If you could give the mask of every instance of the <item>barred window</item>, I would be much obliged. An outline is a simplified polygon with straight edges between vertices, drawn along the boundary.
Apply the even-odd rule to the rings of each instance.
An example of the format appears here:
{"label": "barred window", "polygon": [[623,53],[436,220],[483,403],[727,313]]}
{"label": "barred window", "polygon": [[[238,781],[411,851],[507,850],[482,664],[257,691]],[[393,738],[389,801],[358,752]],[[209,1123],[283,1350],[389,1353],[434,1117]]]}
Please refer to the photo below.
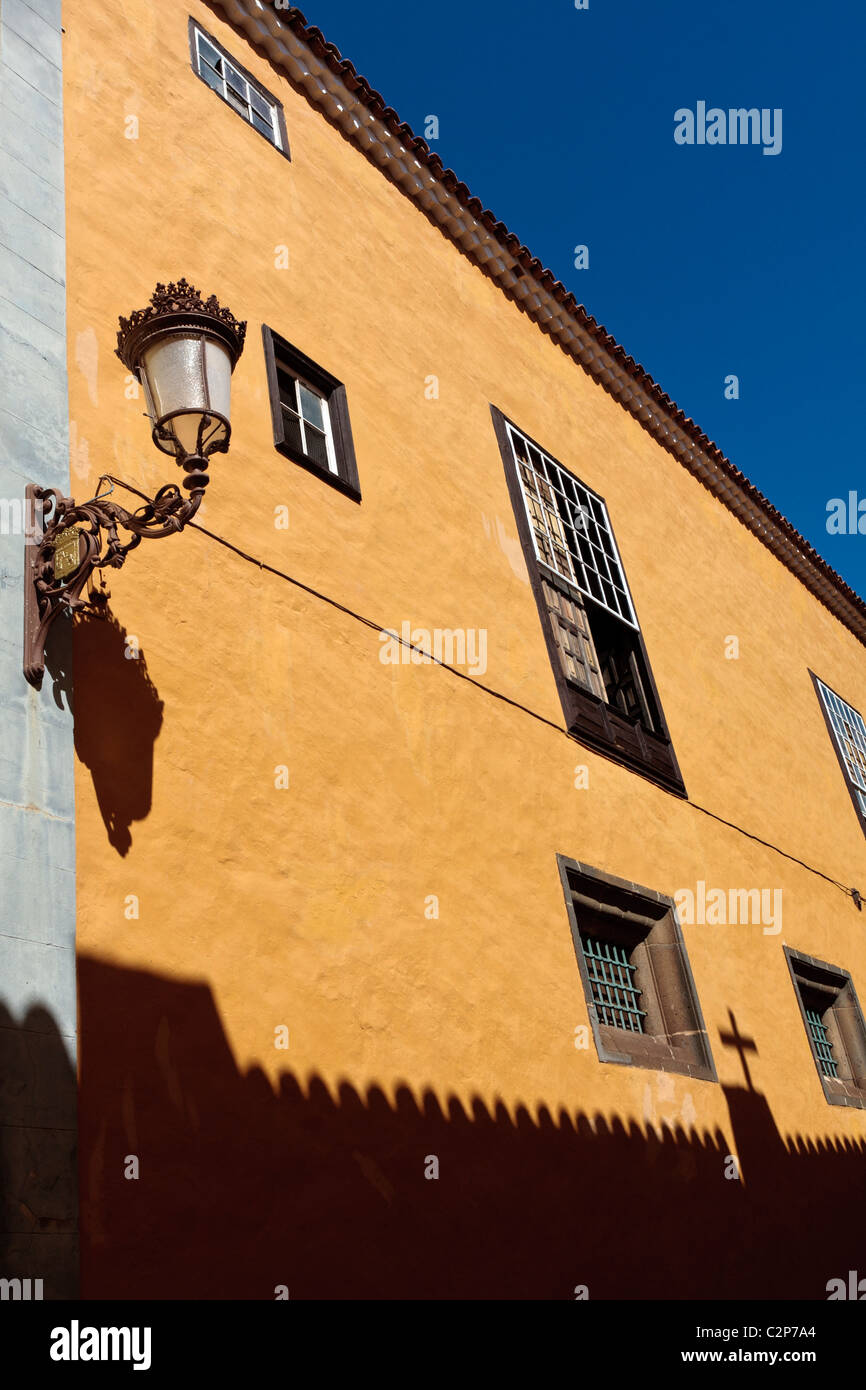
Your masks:
{"label": "barred window", "polygon": [[785,946],[785,953],[810,1050],[826,1099],[829,1103],[866,1109],[866,1027],[851,975],[841,967],[832,965]]}
{"label": "barred window", "polygon": [[632,964],[625,946],[582,934],[582,943],[592,995],[601,1023],[640,1033],[645,1033],[644,1022],[646,1011],[640,1008],[641,991],[635,982],[636,966]]}
{"label": "barred window", "polygon": [[838,1076],[838,1066],[833,1054],[833,1047],[820,1007],[805,1008],[805,1013],[810,1038],[814,1054],[820,1070],[824,1076]]}
{"label": "barred window", "polygon": [[702,1080],[716,1080],[711,1050],[674,904],[659,893],[557,855],[578,967],[599,1061],[681,1073]]}
{"label": "barred window", "polygon": [[190,19],[190,44],[193,68],[200,78],[243,118],[281,152],[288,157],[289,150],[282,104],[255,80],[250,73],[232,58],[215,39]]}

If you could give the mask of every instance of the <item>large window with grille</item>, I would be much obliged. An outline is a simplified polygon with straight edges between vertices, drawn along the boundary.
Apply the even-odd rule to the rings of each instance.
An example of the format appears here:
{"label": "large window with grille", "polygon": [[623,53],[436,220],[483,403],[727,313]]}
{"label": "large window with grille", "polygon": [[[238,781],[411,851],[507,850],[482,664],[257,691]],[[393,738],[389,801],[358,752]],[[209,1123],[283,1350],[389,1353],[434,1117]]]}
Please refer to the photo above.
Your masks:
{"label": "large window with grille", "polygon": [[828,729],[853,803],[862,827],[866,830],[866,725],[861,714],[815,675],[811,673]]}
{"label": "large window with grille", "polygon": [[605,500],[496,409],[491,408],[516,518],[569,731],[586,743],[682,795],[685,790],[668,731],[608,509]]}
{"label": "large window with grille", "polygon": [[600,1060],[686,1074],[703,1080],[716,1080],[712,1054],[673,900],[560,855],[557,859],[591,1028]]}
{"label": "large window with grille", "polygon": [[786,946],[785,951],[808,1044],[826,1098],[830,1103],[866,1108],[866,1028],[852,978],[847,971]]}
{"label": "large window with grille", "polygon": [[191,19],[189,33],[193,70],[219,97],[284,155],[290,156],[282,103],[257,82],[249,72],[226,52],[215,39]]}
{"label": "large window with grille", "polygon": [[283,454],[360,501],[360,486],[344,385],[267,326],[263,326],[263,339],[270,394],[275,447]]}

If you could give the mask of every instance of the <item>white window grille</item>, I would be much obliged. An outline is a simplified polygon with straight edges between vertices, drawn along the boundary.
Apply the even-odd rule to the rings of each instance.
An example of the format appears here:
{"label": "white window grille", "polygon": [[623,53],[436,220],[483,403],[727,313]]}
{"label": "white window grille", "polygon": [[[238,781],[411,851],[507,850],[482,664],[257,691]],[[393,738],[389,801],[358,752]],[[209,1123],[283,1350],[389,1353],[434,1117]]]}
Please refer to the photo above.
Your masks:
{"label": "white window grille", "polygon": [[604,500],[566,471],[509,423],[508,430],[537,557],[540,563],[578,588],[582,594],[634,629],[639,627]]}

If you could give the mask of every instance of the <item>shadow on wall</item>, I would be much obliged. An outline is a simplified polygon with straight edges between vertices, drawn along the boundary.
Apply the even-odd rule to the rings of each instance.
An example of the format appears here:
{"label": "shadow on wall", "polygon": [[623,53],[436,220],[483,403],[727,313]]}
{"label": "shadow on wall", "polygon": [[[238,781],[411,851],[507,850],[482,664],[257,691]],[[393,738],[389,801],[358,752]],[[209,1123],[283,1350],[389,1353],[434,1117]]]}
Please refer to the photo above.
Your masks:
{"label": "shadow on wall", "polygon": [[[864,1264],[866,1142],[782,1141],[763,1095],[743,1088],[726,1089],[734,1138],[668,1129],[660,1139],[616,1118],[517,1107],[516,1112],[398,1086],[392,1102],[375,1083],[362,1093],[347,1081],[332,1092],[321,1078],[283,1073],[276,1092],[260,1068],[238,1071],[208,985],[174,981],[83,957],[80,961],[82,1295],[89,1297],[273,1299],[276,1285],[287,1285],[291,1298],[364,1299],[573,1299],[577,1285],[587,1285],[590,1299],[826,1298],[826,1282]],[[724,1179],[730,1151],[738,1152],[745,1182]],[[139,1159],[139,1179],[123,1176],[130,1154]],[[439,1180],[424,1178],[434,1154],[439,1162]]]}
{"label": "shadow on wall", "polygon": [[77,1106],[76,1078],[63,1041],[50,1011],[34,1005],[19,1023],[0,1002],[0,1278],[43,1280],[43,1299],[71,1298],[77,1295],[77,1206],[76,1146]]}
{"label": "shadow on wall", "polygon": [[124,857],[132,845],[131,825],[147,817],[151,808],[155,742],[161,730],[164,706],[149,676],[144,656],[128,656],[138,650],[136,640],[120,624],[108,608],[104,617],[87,615],[66,626],[72,626],[72,656],[75,671],[74,692],[69,681],[69,656],[52,651],[46,654],[46,666],[54,682],[55,700],[62,689],[74,714],[74,741],[77,757],[89,769],[110,844]]}

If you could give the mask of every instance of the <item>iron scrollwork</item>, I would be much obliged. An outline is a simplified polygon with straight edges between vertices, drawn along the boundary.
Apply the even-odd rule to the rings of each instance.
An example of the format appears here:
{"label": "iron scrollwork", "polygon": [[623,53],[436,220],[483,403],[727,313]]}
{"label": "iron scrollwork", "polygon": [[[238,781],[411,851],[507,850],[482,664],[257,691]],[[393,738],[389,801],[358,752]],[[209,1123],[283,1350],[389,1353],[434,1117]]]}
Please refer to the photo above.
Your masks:
{"label": "iron scrollwork", "polygon": [[[203,497],[204,485],[194,486],[186,497],[175,483],[162,486],[151,500],[132,512],[99,494],[107,475],[102,476],[94,499],[79,505],[58,490],[30,485],[27,489],[28,510],[33,520],[27,547],[28,572],[24,590],[30,601],[25,604],[25,650],[24,673],[29,683],[40,688],[44,672],[44,648],[50,628],[60,613],[69,616],[83,610],[98,611],[105,599],[98,590],[82,596],[95,571],[123,566],[128,554],[145,539],[159,539],[178,533],[194,518]],[[77,565],[59,578],[55,573],[55,552],[59,536],[71,528],[78,532],[79,555]],[[184,481],[193,481],[195,460],[187,459],[192,475]],[[128,540],[121,539],[121,529],[129,534]],[[34,520],[41,512],[41,526]]]}

